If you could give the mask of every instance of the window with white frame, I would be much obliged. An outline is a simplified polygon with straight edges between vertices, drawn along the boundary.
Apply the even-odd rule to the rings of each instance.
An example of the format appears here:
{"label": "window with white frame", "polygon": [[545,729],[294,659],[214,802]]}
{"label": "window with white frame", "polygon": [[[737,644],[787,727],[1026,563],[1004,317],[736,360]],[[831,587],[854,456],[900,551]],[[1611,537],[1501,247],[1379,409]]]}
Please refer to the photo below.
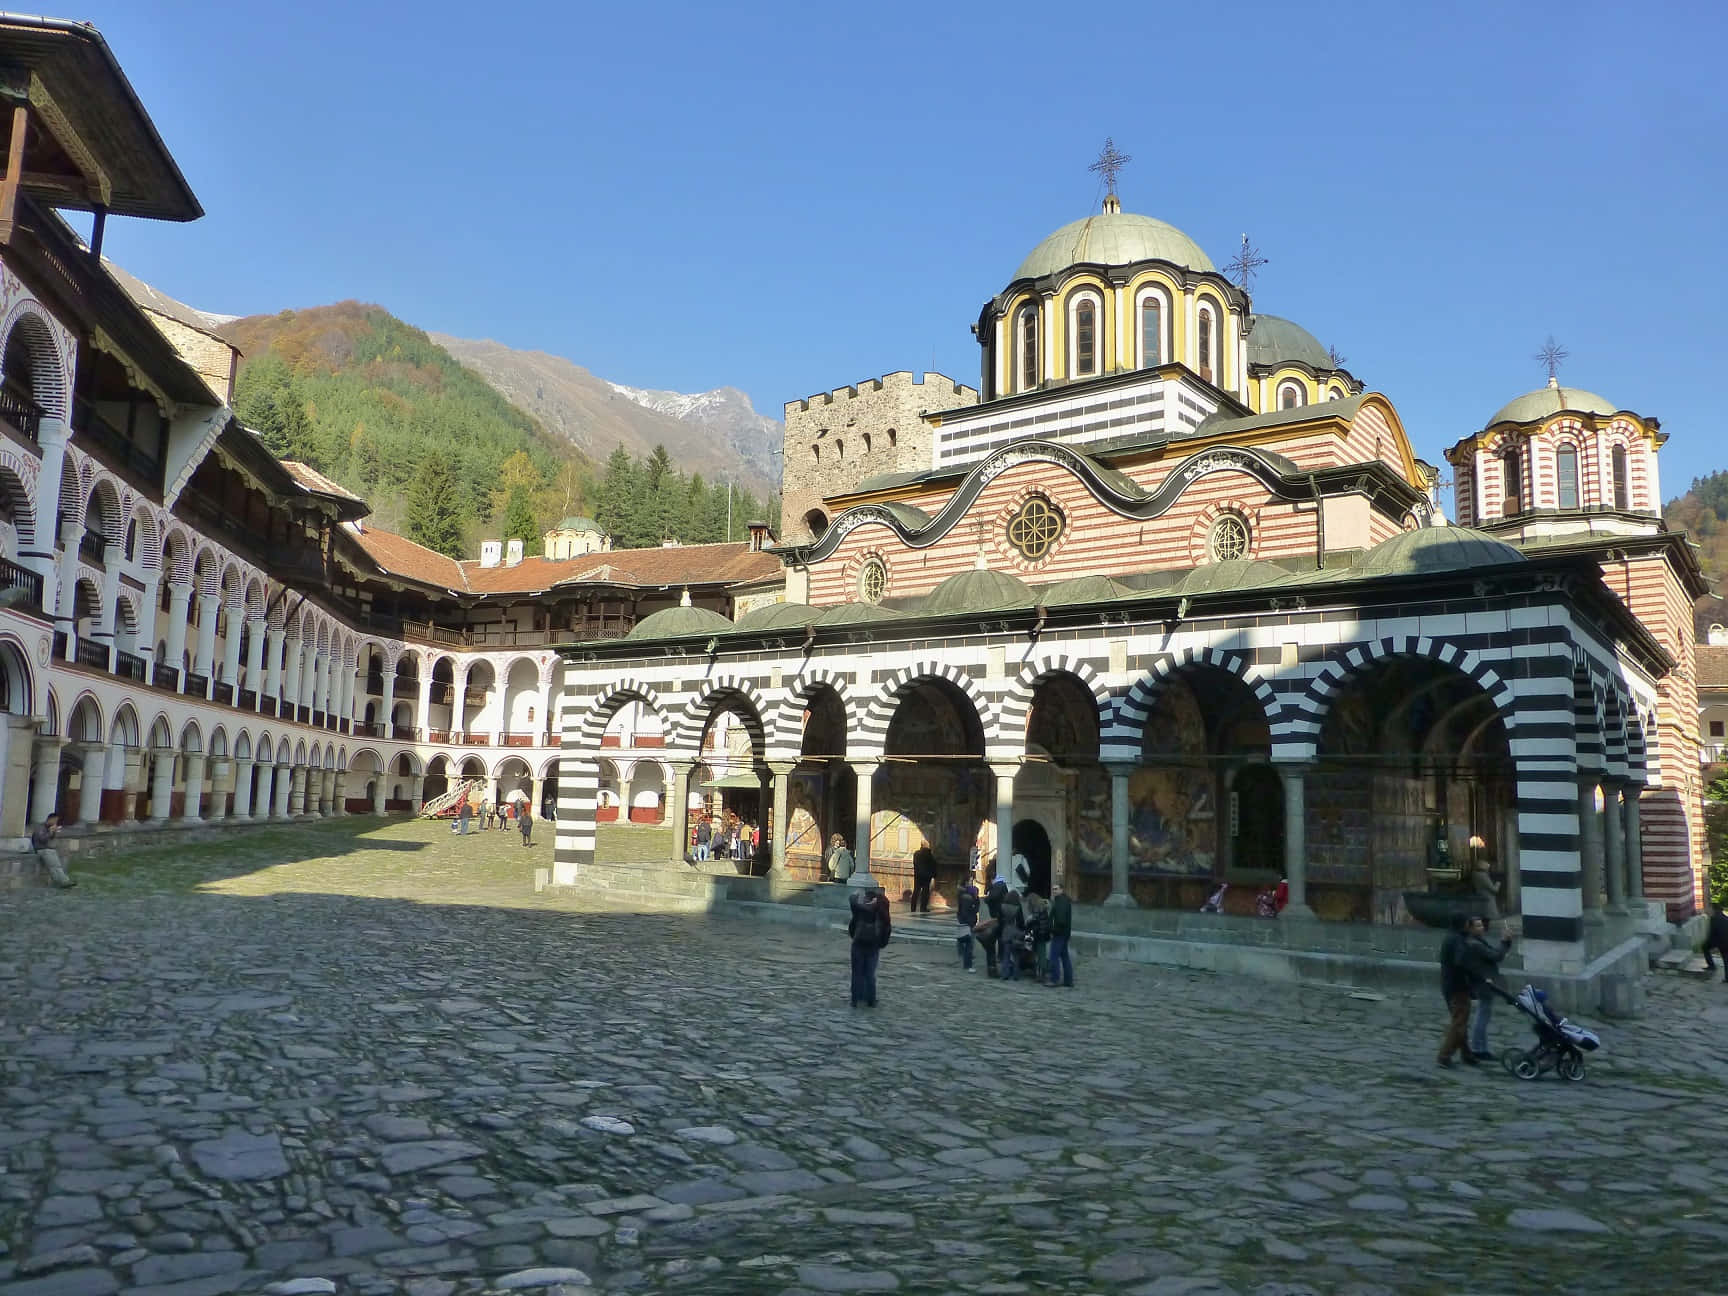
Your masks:
{"label": "window with white frame", "polygon": [[1214,381],[1214,353],[1216,344],[1214,316],[1209,306],[1201,305],[1196,312],[1196,347],[1197,369],[1201,378],[1209,382]]}
{"label": "window with white frame", "polygon": [[1018,376],[1017,391],[1033,391],[1038,385],[1039,365],[1038,308],[1034,303],[1021,308],[1018,314],[1016,328],[1016,369]]}
{"label": "window with white frame", "polygon": [[861,601],[870,604],[877,604],[883,596],[887,582],[887,571],[885,563],[878,557],[873,556],[866,559],[860,570],[858,594]]}
{"label": "window with white frame", "polygon": [[1629,491],[1629,468],[1627,451],[1625,445],[1616,445],[1611,454],[1612,486],[1614,506],[1617,510],[1626,511],[1630,510]]}
{"label": "window with white frame", "polygon": [[1306,405],[1306,394],[1301,384],[1291,381],[1280,385],[1278,393],[1278,409],[1292,409]]}
{"label": "window with white frame", "polygon": [[1164,301],[1157,292],[1149,290],[1143,293],[1139,303],[1139,342],[1141,367],[1155,367],[1163,362],[1166,350],[1164,343]]}
{"label": "window with white frame", "polygon": [[1098,302],[1092,295],[1082,295],[1075,300],[1072,313],[1072,345],[1070,377],[1093,377],[1098,371]]}
{"label": "window with white frame", "polygon": [[1575,509],[1579,507],[1579,460],[1577,447],[1569,443],[1561,443],[1556,449],[1556,467],[1558,507],[1562,509]]}
{"label": "window with white frame", "polygon": [[1220,513],[1211,526],[1208,541],[1208,552],[1212,561],[1220,562],[1246,558],[1249,549],[1250,533],[1246,520],[1234,512]]}

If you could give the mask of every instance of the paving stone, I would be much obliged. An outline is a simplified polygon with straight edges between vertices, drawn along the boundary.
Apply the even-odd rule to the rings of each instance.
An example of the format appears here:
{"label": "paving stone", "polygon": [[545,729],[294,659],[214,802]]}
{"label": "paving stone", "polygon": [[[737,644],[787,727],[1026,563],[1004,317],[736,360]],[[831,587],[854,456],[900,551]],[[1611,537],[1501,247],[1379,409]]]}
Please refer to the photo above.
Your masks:
{"label": "paving stone", "polygon": [[133,1267],[132,1276],[135,1284],[147,1286],[175,1283],[190,1279],[238,1271],[246,1266],[246,1256],[234,1251],[200,1251],[180,1254],[149,1256]]}
{"label": "paving stone", "polygon": [[807,1264],[798,1266],[799,1281],[818,1292],[897,1291],[900,1285],[898,1277],[890,1272],[882,1270],[867,1271],[851,1270],[828,1264]]}
{"label": "paving stone", "polygon": [[585,1272],[572,1268],[547,1268],[526,1269],[502,1276],[494,1281],[493,1285],[500,1290],[515,1290],[540,1288],[563,1285],[585,1287],[590,1285],[590,1279]]}
{"label": "paving stone", "polygon": [[483,1154],[484,1149],[472,1143],[458,1140],[428,1140],[392,1143],[382,1149],[379,1155],[385,1170],[392,1175],[403,1174],[473,1158]]}
{"label": "paving stone", "polygon": [[406,1117],[380,1113],[366,1118],[364,1125],[373,1134],[386,1141],[421,1140],[431,1138],[432,1131],[429,1123],[422,1118]]}
{"label": "paving stone", "polygon": [[1512,1211],[1508,1218],[1508,1225],[1515,1229],[1524,1229],[1536,1232],[1570,1232],[1603,1233],[1610,1231],[1607,1227],[1595,1219],[1572,1210],[1552,1209],[1519,1209]]}
{"label": "paving stone", "polygon": [[192,1143],[190,1151],[200,1173],[209,1178],[226,1181],[245,1181],[277,1178],[288,1173],[288,1165],[276,1134],[254,1135],[242,1130],[231,1130],[219,1138]]}
{"label": "paving stone", "polygon": [[89,1267],[56,1271],[42,1276],[6,1283],[3,1289],[5,1296],[108,1296],[119,1289],[120,1284],[117,1278],[106,1268]]}

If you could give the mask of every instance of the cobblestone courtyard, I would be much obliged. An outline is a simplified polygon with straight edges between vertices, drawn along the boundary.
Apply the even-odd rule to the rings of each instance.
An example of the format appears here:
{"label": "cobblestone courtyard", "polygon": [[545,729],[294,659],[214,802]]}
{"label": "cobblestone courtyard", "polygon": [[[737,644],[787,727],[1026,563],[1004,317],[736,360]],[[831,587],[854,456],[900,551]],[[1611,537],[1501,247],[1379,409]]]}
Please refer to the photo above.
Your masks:
{"label": "cobblestone courtyard", "polygon": [[[843,935],[728,920],[586,914],[530,890],[531,867],[551,857],[501,832],[458,840],[440,825],[348,820],[85,865],[79,890],[0,894],[0,1296],[101,1296],[124,1290],[210,1296],[312,1277],[349,1292],[431,1296],[552,1281],[533,1269],[580,1270],[599,1288],[642,1291],[1203,1292],[1698,1291],[1717,1287],[1728,1226],[1716,1204],[1728,1065],[1728,990],[1716,983],[1653,981],[1649,1018],[1609,1024],[1586,1084],[1518,1083],[1497,1068],[1436,1070],[1439,995],[1400,1000],[1087,962],[1072,993],[961,975],[949,946],[897,941],[884,953],[879,1011],[848,1010]],[[1495,1023],[1497,1044],[1523,1037],[1508,1018]]]}

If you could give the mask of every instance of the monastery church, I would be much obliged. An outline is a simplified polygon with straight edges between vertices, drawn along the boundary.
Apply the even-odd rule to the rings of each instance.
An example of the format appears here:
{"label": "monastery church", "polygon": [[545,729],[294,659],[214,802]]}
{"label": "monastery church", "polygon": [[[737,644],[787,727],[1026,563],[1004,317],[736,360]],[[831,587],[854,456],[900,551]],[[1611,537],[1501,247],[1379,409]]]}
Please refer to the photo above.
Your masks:
{"label": "monastery church", "polygon": [[1688,544],[1660,521],[1658,420],[1556,381],[1511,401],[1450,447],[1458,526],[1438,514],[1436,468],[1415,457],[1397,410],[1294,321],[1256,312],[1248,292],[1178,228],[1122,209],[1113,188],[1099,212],[1061,227],[1035,246],[971,326],[981,354],[978,386],[903,371],[787,404],[781,546],[787,597],[730,619],[709,608],[673,607],[642,620],[626,638],[566,646],[556,883],[574,883],[593,866],[600,744],[620,710],[655,716],[677,785],[669,799],[676,867],[687,868],[687,813],[706,733],[723,714],[748,733],[772,845],[771,896],[783,899],[824,879],[824,844],[837,832],[893,897],[910,885],[911,852],[928,842],[940,862],[939,893],[1005,841],[1029,860],[1035,890],[1060,880],[1097,925],[1128,931],[1198,907],[1224,881],[1232,913],[1251,914],[1256,890],[1287,878],[1290,899],[1272,938],[1306,949],[1349,948],[1354,930],[1393,950],[1482,872],[1517,927],[1525,969],[1586,983],[1639,948],[1638,935],[1696,912],[1702,849],[1691,604],[1705,586]]}

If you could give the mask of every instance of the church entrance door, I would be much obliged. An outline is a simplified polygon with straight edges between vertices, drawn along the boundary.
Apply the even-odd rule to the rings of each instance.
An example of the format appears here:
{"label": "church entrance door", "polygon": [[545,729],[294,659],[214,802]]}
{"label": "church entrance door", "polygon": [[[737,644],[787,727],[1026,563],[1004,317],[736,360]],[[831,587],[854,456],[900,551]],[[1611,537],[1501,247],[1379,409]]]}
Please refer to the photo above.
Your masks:
{"label": "church entrance door", "polygon": [[[1050,891],[1052,850],[1049,837],[1043,826],[1035,820],[1027,819],[1014,824],[1012,839],[1012,852],[1026,858],[1029,872],[1028,886],[1031,891],[1048,898]],[[1010,878],[1011,885],[1020,885],[1019,879]]]}

